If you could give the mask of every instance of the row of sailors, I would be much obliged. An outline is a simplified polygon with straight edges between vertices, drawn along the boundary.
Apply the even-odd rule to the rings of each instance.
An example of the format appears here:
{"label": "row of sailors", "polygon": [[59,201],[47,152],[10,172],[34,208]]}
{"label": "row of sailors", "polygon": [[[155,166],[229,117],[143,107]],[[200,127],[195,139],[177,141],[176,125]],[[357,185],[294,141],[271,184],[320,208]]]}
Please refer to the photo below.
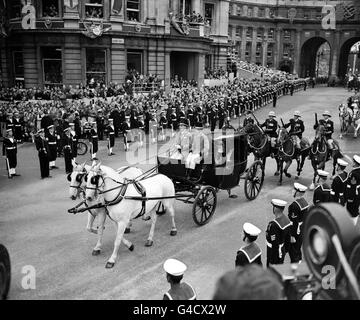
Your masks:
{"label": "row of sailors", "polygon": [[[310,206],[305,198],[305,194],[307,187],[295,182],[294,187],[294,196],[295,200],[288,206],[288,216],[284,212],[288,202],[278,199],[273,199],[271,203],[273,207],[274,220],[270,221],[267,227],[266,232],[267,257],[266,266],[270,265],[283,264],[286,255],[288,252],[291,263],[300,263],[302,259],[303,223]],[[314,192],[313,197],[313,204],[332,202],[338,203],[346,207],[355,225],[357,224],[359,215],[360,197],[360,156],[353,156],[353,170],[348,174],[345,169],[348,163],[340,159],[338,161],[338,173],[334,179],[331,186],[327,183],[328,173],[322,170],[318,170],[319,183]],[[262,252],[256,241],[261,231],[258,227],[250,223],[243,224],[243,240],[245,244],[238,250],[235,261],[235,266],[243,266],[247,264],[254,263],[262,265]]]}

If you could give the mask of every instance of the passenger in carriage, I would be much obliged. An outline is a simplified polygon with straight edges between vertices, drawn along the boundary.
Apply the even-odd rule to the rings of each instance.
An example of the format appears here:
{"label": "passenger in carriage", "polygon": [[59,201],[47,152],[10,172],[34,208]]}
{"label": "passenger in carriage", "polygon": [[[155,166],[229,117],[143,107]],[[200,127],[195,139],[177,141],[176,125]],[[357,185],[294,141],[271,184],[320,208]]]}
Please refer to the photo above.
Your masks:
{"label": "passenger in carriage", "polygon": [[203,132],[201,127],[196,127],[197,130],[192,134],[192,140],[188,156],[187,157],[185,163],[186,168],[190,170],[190,175],[195,168],[196,164],[200,164],[202,161],[208,157],[209,150],[210,148],[209,141],[207,137]]}

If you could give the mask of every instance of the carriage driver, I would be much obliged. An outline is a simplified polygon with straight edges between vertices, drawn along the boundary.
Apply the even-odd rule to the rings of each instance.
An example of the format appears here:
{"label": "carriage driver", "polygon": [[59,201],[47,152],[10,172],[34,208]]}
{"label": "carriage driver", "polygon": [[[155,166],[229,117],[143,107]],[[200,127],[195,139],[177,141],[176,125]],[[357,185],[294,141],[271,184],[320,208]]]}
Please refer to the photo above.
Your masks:
{"label": "carriage driver", "polygon": [[325,119],[319,119],[319,124],[315,124],[314,127],[315,131],[318,127],[318,125],[323,125],[325,130],[324,133],[324,135],[326,139],[330,150],[333,150],[333,142],[332,135],[334,131],[334,124],[332,120],[330,120],[331,116],[331,114],[329,111],[325,111],[323,114],[323,118]]}
{"label": "carriage driver", "polygon": [[273,158],[274,153],[274,149],[276,146],[276,140],[278,136],[277,132],[278,126],[278,124],[276,120],[275,119],[276,116],[274,111],[270,111],[268,117],[263,124],[260,125],[261,128],[265,127],[265,132],[267,135],[271,143],[271,149],[272,147],[271,154]]}
{"label": "carriage driver", "polygon": [[297,152],[299,153],[301,149],[301,143],[302,135],[305,130],[304,124],[302,120],[300,119],[301,115],[299,111],[295,111],[293,119],[289,119],[289,123],[285,124],[284,128],[286,128],[290,127],[290,129],[289,133],[291,136]]}

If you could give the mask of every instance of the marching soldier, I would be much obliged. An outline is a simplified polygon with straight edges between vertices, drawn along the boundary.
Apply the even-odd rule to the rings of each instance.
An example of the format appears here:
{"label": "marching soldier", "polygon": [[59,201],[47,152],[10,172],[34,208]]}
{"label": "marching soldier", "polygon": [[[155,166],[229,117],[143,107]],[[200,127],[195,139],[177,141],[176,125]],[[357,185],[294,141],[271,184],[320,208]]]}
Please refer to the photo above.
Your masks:
{"label": "marching soldier", "polygon": [[124,147],[125,151],[128,151],[129,149],[129,143],[131,140],[130,136],[131,130],[131,125],[130,116],[125,116],[125,121],[122,126],[122,130],[124,139]]}
{"label": "marching soldier", "polygon": [[20,143],[22,142],[23,134],[23,128],[20,117],[18,112],[15,112],[14,115],[13,123],[14,125],[14,138],[18,141],[16,142]]}
{"label": "marching soldier", "polygon": [[49,173],[49,165],[48,148],[47,143],[45,137],[44,129],[40,129],[37,133],[38,133],[38,135],[35,141],[36,149],[38,150],[38,154],[40,165],[41,180],[42,179],[49,178],[51,177]]}
{"label": "marching soldier", "polygon": [[269,117],[264,123],[259,126],[262,128],[266,127],[265,128],[265,132],[268,136],[270,140],[271,144],[271,152],[272,158],[274,155],[274,150],[276,146],[276,140],[278,136],[277,132],[278,124],[274,117],[276,117],[275,112],[271,111],[269,113]]}
{"label": "marching soldier", "polygon": [[71,128],[69,127],[64,130],[64,133],[62,143],[63,150],[65,165],[65,170],[66,174],[72,173],[73,169],[72,162],[73,157],[73,153],[72,148],[73,148],[71,132]]}
{"label": "marching soldier", "polygon": [[348,164],[347,162],[341,159],[337,159],[337,169],[338,173],[337,174],[333,180],[331,187],[331,189],[332,201],[340,204],[344,206],[345,204],[345,194],[348,176],[348,174],[345,170]]}
{"label": "marching soldier", "polygon": [[169,291],[164,294],[163,300],[196,300],[196,293],[192,286],[184,282],[180,283],[187,268],[185,264],[178,260],[174,259],[167,259],[164,264],[163,267],[166,273],[167,280],[171,287]]}
{"label": "marching soldier", "polygon": [[115,155],[113,152],[113,148],[115,144],[115,131],[114,122],[112,118],[109,118],[109,123],[107,128],[108,138],[107,137],[108,143],[108,155],[110,156]]}
{"label": "marching soldier", "polygon": [[272,96],[273,102],[273,106],[275,109],[277,102],[277,93],[276,89],[273,89]]}
{"label": "marching soldier", "polygon": [[191,128],[195,127],[195,119],[194,110],[192,104],[189,104],[187,111],[187,116],[189,128]]}
{"label": "marching soldier", "polygon": [[14,136],[14,127],[13,114],[9,112],[7,115],[6,124],[6,129],[11,129],[13,130],[12,132]]}
{"label": "marching soldier", "polygon": [[210,128],[211,132],[214,132],[216,127],[216,124],[218,119],[218,115],[217,111],[216,106],[217,105],[213,104],[210,111],[209,116]]}
{"label": "marching soldier", "polygon": [[239,249],[237,253],[235,262],[235,266],[243,266],[254,263],[262,266],[261,255],[262,253],[260,248],[257,244],[256,241],[258,237],[261,232],[261,230],[254,225],[250,223],[244,223],[243,228],[243,240],[246,245]]}
{"label": "marching soldier", "polygon": [[185,112],[184,107],[182,104],[181,109],[179,113],[179,122],[182,124],[188,125],[188,121],[186,117],[186,113]]}
{"label": "marching soldier", "polygon": [[91,123],[92,127],[91,127],[89,139],[90,145],[90,149],[91,159],[94,160],[99,160],[97,159],[98,145],[98,135],[96,126],[97,122],[96,121]]}
{"label": "marching soldier", "polygon": [[176,108],[172,108],[172,112],[170,116],[171,125],[172,133],[173,134],[177,131],[179,122],[178,119],[177,113],[176,112]]}
{"label": "marching soldier", "polygon": [[331,189],[327,182],[327,179],[329,175],[329,173],[320,169],[316,171],[319,177],[319,181],[317,186],[314,191],[313,198],[313,204],[315,205],[319,203],[331,202]]}
{"label": "marching soldier", "polygon": [[305,130],[304,124],[302,120],[300,119],[301,115],[299,111],[295,111],[294,114],[294,118],[289,121],[290,122],[284,125],[285,128],[291,127],[289,133],[293,140],[294,145],[297,152],[299,154],[301,150],[301,143],[302,135]]}
{"label": "marching soldier", "polygon": [[5,157],[6,163],[6,167],[8,171],[8,178],[11,179],[15,176],[20,176],[20,175],[16,173],[17,161],[17,142],[13,135],[13,130],[11,127],[6,130],[6,137],[4,138],[3,145],[3,156]]}
{"label": "marching soldier", "polygon": [[360,198],[360,156],[354,154],[353,159],[353,168],[349,175],[347,181],[345,197],[346,199],[346,207],[352,218],[355,225],[357,224],[359,216]]}
{"label": "marching soldier", "polygon": [[277,199],[273,199],[271,202],[273,206],[273,212],[275,216],[275,219],[271,221],[268,225],[266,233],[267,255],[267,267],[271,264],[283,264],[286,252],[288,251],[290,240],[290,229],[291,223],[289,219],[284,214],[284,210],[287,202]]}
{"label": "marching soldier", "polygon": [[303,238],[303,223],[309,208],[309,204],[304,197],[307,187],[298,183],[294,183],[294,187],[295,191],[294,195],[295,201],[290,204],[288,208],[288,217],[292,224],[290,228],[290,234],[291,236],[289,248],[289,254],[291,263],[300,263],[302,259],[302,254],[301,250]]}
{"label": "marching soldier", "polygon": [[48,148],[49,154],[48,153],[49,160],[49,164],[50,170],[54,169],[58,169],[57,165],[56,167],[57,149],[57,138],[55,134],[54,127],[54,125],[51,125],[47,127],[47,130],[45,135],[47,144],[48,144]]}
{"label": "marching soldier", "polygon": [[199,104],[196,109],[195,118],[195,127],[198,128],[203,128],[203,119],[202,108]]}

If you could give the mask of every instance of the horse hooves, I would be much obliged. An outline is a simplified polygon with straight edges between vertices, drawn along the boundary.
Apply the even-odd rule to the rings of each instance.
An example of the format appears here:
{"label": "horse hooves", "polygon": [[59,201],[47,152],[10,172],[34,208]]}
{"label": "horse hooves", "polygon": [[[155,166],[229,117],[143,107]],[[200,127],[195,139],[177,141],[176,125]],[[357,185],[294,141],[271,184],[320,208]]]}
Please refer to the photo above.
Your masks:
{"label": "horse hooves", "polygon": [[128,251],[132,251],[130,252],[134,251],[134,245],[133,244],[128,248],[130,250]]}
{"label": "horse hooves", "polygon": [[156,211],[156,214],[159,216],[161,216],[165,214],[166,212],[166,210],[162,210],[160,211]]}
{"label": "horse hooves", "polygon": [[274,175],[275,176],[279,176],[279,172],[275,172]]}
{"label": "horse hooves", "polygon": [[177,230],[171,230],[170,233],[171,236],[176,236],[177,234]]}
{"label": "horse hooves", "polygon": [[146,247],[151,247],[153,244],[153,240],[147,240],[145,244]]}
{"label": "horse hooves", "polygon": [[291,174],[285,173],[285,175],[287,178],[291,178]]}
{"label": "horse hooves", "polygon": [[295,180],[299,180],[299,176],[295,176]]}
{"label": "horse hooves", "polygon": [[102,250],[93,250],[92,252],[92,256],[96,256],[100,255],[101,251]]}
{"label": "horse hooves", "polygon": [[233,194],[229,196],[229,198],[234,199],[238,198],[238,196],[234,194]]}
{"label": "horse hooves", "polygon": [[111,262],[107,262],[105,267],[106,269],[110,269],[114,267],[115,263]]}
{"label": "horse hooves", "polygon": [[142,221],[148,221],[152,218],[149,216],[141,218],[144,220]]}
{"label": "horse hooves", "polygon": [[125,234],[129,234],[131,230],[131,229],[127,227],[124,232]]}

